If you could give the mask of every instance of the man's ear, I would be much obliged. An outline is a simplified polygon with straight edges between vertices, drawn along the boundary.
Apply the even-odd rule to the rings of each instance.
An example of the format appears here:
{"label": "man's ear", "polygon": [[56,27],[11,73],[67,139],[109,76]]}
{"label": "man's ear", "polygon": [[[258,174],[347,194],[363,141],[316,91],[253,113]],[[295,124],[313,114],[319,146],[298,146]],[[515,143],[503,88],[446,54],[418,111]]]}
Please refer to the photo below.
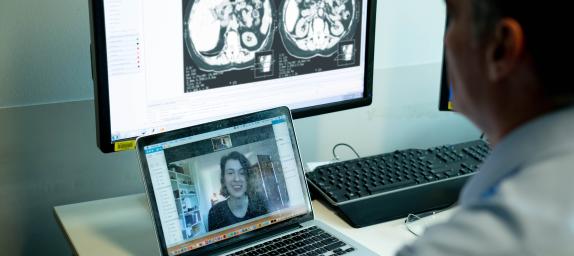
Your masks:
{"label": "man's ear", "polygon": [[491,37],[487,44],[486,53],[486,58],[488,77],[490,81],[498,81],[504,79],[517,65],[524,54],[525,43],[524,38],[524,31],[521,25],[515,19],[509,18],[504,18],[499,21],[491,35]]}

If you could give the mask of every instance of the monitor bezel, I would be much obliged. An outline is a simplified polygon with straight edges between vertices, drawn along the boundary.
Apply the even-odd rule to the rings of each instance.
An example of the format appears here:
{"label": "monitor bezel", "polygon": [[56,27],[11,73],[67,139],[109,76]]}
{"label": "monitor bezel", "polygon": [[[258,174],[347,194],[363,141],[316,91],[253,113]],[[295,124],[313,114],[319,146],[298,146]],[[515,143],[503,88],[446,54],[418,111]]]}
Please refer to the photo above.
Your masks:
{"label": "monitor bezel", "polygon": [[[441,71],[440,89],[439,94],[439,111],[452,111],[454,110],[448,106],[452,106],[451,97],[451,81],[448,75],[447,65],[446,60],[446,46],[443,41],[443,51]],[[445,37],[447,32],[449,24],[449,15],[447,14],[445,18]]]}
{"label": "monitor bezel", "polygon": [[448,77],[446,63],[446,58],[444,53],[443,55],[442,67],[441,74],[440,88],[439,97],[439,111],[451,111],[453,110],[449,108],[450,96],[451,87],[450,84],[450,80]]}
{"label": "monitor bezel", "polygon": [[[137,137],[127,138],[112,142],[111,135],[109,89],[107,63],[106,39],[103,0],[90,0],[90,11],[91,43],[90,47],[92,67],[92,78],[94,82],[94,100],[96,123],[96,129],[97,145],[103,153],[107,153],[119,151],[124,149],[117,150],[115,144],[128,141],[133,141]],[[376,18],[376,0],[367,0],[367,12],[366,33],[364,90],[362,98],[348,100],[302,108],[294,109],[292,113],[294,119],[302,118],[371,105],[372,101],[373,73],[374,65],[375,28]]]}

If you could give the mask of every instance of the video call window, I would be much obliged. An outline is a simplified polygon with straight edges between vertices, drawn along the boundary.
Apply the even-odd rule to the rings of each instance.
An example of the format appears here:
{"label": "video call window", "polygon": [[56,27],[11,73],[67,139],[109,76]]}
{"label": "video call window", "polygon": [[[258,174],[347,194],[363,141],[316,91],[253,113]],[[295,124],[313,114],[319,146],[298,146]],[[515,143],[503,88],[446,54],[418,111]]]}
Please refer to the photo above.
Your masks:
{"label": "video call window", "polygon": [[172,148],[165,149],[166,160],[168,164],[169,174],[184,240],[194,239],[205,235],[210,232],[219,230],[289,207],[289,197],[277,146],[272,126],[269,125],[215,137]]}

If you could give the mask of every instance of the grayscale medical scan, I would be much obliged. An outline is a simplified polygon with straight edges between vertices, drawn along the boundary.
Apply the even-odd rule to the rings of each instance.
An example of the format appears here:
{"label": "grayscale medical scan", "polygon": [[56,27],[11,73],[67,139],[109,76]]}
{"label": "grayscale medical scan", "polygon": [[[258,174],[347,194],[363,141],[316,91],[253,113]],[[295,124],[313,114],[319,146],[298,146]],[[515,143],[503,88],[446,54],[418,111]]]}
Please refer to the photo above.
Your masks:
{"label": "grayscale medical scan", "polygon": [[184,89],[186,93],[272,79],[290,77],[360,65],[361,25],[361,0],[183,0],[183,46],[186,53],[184,57]]}

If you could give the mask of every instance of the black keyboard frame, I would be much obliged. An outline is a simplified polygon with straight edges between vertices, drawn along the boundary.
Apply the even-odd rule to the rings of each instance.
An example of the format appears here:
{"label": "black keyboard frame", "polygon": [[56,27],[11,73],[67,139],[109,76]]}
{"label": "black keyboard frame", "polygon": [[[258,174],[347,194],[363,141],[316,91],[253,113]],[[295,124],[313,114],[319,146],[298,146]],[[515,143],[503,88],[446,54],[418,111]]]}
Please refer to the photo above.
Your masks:
{"label": "black keyboard frame", "polygon": [[[321,200],[338,215],[353,227],[358,228],[404,217],[411,213],[419,213],[448,207],[456,202],[462,188],[469,178],[473,176],[487,153],[483,152],[477,152],[464,150],[477,145],[482,148],[488,145],[483,141],[473,141],[454,145],[438,147],[426,150],[412,149],[383,154],[362,159],[345,161],[321,167],[327,168],[355,161],[362,161],[374,157],[392,157],[398,154],[420,154],[434,157],[420,161],[430,165],[436,163],[437,156],[446,161],[453,161],[448,164],[460,164],[464,162],[470,171],[464,171],[458,170],[443,178],[391,189],[382,192],[355,198],[347,198],[337,201],[333,199],[329,192],[324,190],[315,182],[317,178],[310,178],[314,173],[307,173],[309,187],[313,198],[317,198]],[[439,174],[449,170],[440,169],[445,166],[433,166]],[[457,152],[459,156],[450,152]]]}

